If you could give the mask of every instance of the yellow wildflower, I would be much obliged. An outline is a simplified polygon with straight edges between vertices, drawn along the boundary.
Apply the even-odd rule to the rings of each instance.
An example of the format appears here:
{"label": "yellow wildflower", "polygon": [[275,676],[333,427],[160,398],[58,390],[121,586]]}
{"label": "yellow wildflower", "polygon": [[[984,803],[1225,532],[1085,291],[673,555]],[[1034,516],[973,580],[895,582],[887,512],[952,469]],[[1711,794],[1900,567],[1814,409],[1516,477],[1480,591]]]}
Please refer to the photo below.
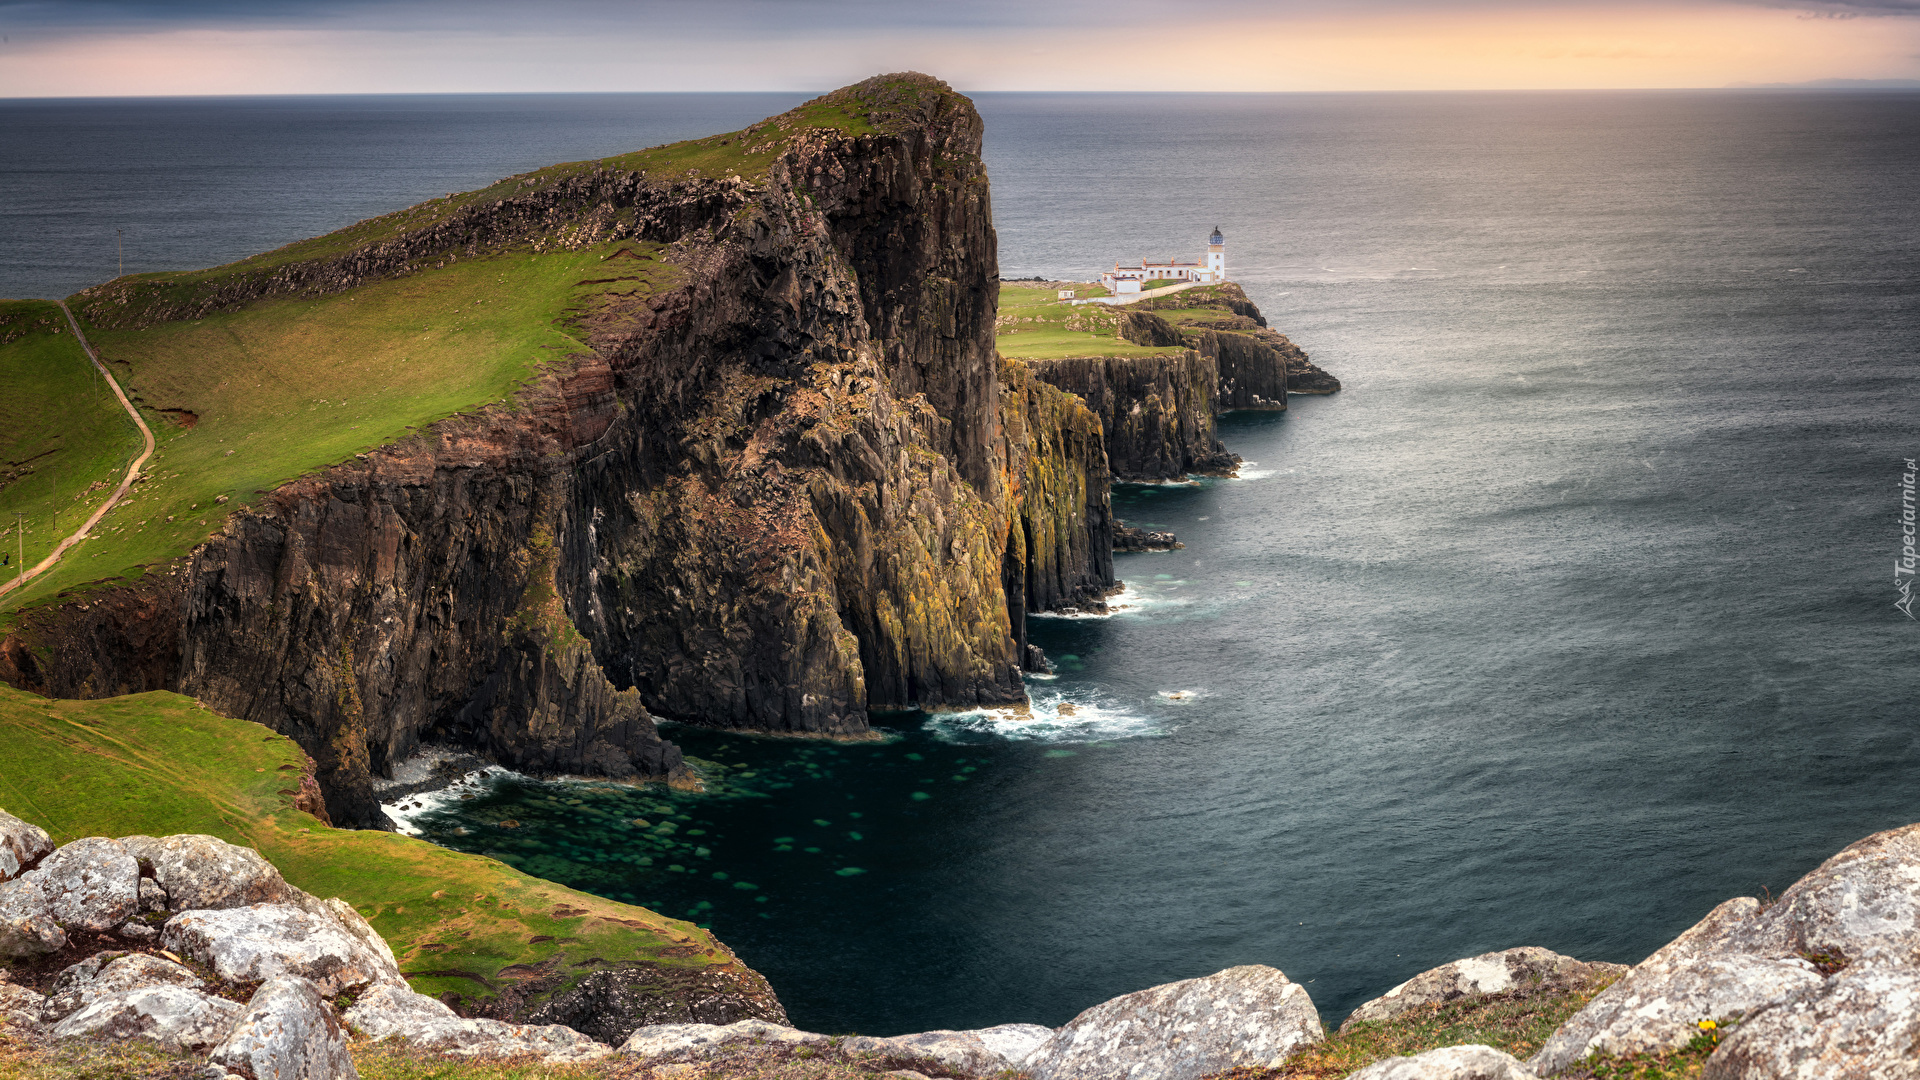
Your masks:
{"label": "yellow wildflower", "polygon": [[1716,1022],[1710,1019],[1699,1021],[1698,1026],[1701,1030],[1706,1031],[1716,1030],[1717,1026]]}

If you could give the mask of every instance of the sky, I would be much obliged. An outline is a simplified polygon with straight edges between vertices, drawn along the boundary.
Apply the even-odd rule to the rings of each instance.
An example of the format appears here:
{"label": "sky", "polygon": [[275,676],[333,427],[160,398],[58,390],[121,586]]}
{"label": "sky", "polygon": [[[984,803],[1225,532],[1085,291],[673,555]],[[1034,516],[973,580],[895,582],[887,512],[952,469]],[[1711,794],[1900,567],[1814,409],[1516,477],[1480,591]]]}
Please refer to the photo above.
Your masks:
{"label": "sky", "polygon": [[1920,79],[1920,0],[1530,0],[651,0],[0,0],[0,97],[311,93],[824,90],[885,71],[925,70],[964,90],[1325,91],[1713,87],[1839,79]]}

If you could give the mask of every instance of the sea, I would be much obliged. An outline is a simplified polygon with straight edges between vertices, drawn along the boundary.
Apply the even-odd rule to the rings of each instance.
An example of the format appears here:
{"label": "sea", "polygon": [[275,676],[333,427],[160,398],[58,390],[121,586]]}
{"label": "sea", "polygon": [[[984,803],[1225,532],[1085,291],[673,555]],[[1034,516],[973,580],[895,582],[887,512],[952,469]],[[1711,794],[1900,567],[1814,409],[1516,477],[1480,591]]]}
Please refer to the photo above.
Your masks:
{"label": "sea", "polygon": [[[1777,893],[1849,842],[1920,819],[1920,625],[1901,604],[1902,482],[1920,451],[1920,92],[1650,91],[1402,94],[979,94],[1004,276],[1086,279],[1117,259],[1196,257],[1215,226],[1226,235],[1229,276],[1344,389],[1223,420],[1220,437],[1246,461],[1237,478],[1116,489],[1122,519],[1179,534],[1183,550],[1116,557],[1126,590],[1109,618],[1035,617],[1030,630],[1059,671],[1031,681],[1032,710],[886,717],[880,743],[812,742],[665,726],[712,779],[704,795],[487,773],[457,791],[394,804],[407,832],[708,926],[772,983],[800,1027],[881,1035],[1016,1022],[1056,1025],[1111,996],[1240,964],[1273,964],[1304,985],[1328,1022],[1427,967],[1488,951],[1533,944],[1594,961],[1637,962],[1731,896]],[[799,94],[243,98],[0,102],[0,296],[59,296],[126,271],[209,266],[536,166],[736,128],[799,102]]]}

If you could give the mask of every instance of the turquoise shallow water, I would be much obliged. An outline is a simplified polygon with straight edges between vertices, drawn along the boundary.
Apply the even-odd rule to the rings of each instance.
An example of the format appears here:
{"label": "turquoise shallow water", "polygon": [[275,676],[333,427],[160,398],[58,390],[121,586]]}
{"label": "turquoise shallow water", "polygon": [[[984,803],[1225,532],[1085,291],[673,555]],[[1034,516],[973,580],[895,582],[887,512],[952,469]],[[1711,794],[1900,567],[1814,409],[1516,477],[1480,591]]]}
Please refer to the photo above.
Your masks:
{"label": "turquoise shallow water", "polygon": [[[1135,605],[1110,619],[1035,619],[1032,637],[1062,663],[1059,678],[1034,683],[1039,718],[894,716],[890,743],[832,745],[669,728],[691,754],[729,767],[708,796],[513,782],[418,823],[443,843],[510,856],[534,872],[706,922],[774,984],[802,1026],[880,1033],[1022,1021],[1057,1023],[1112,995],[1245,962],[1274,963],[1305,984],[1329,1020],[1427,966],[1490,949],[1536,943],[1591,959],[1637,961],[1727,896],[1783,887],[1849,841],[1920,817],[1915,697],[1920,627],[1892,608],[1899,463],[1920,452],[1913,410],[1920,323],[1920,94],[1623,93],[1526,95],[982,95],[1005,274],[1086,277],[1110,259],[1192,253],[1215,224],[1228,235],[1230,268],[1272,320],[1347,384],[1341,395],[1226,419],[1222,438],[1250,462],[1241,479],[1116,492],[1121,517],[1178,531],[1186,550],[1117,558]],[[430,132],[439,108],[474,184],[526,167],[527,145],[554,159],[602,152],[618,99],[474,121],[475,99],[408,105]],[[302,213],[356,217],[335,189],[387,207],[455,186],[445,167],[417,194],[387,173],[334,173]],[[724,98],[703,103],[710,128],[741,124],[773,108]],[[331,122],[344,138],[392,125],[345,102]],[[276,132],[239,123],[225,129],[269,149]],[[0,245],[31,229],[12,216]]]}

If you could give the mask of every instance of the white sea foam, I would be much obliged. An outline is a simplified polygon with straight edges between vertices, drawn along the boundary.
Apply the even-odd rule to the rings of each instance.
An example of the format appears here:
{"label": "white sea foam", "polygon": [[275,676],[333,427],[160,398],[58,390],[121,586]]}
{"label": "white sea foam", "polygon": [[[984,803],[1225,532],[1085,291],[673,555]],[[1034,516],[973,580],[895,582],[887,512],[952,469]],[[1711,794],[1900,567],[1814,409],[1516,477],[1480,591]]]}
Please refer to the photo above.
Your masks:
{"label": "white sea foam", "polygon": [[381,808],[393,822],[400,833],[415,836],[421,835],[423,831],[418,822],[429,815],[449,809],[467,798],[481,793],[500,780],[511,778],[526,779],[519,774],[499,766],[489,766],[463,775],[446,788],[404,796],[391,803],[381,803]]}
{"label": "white sea foam", "polygon": [[934,715],[926,724],[938,738],[948,741],[967,741],[966,736],[989,735],[1014,741],[1058,743],[1089,743],[1124,738],[1152,737],[1167,734],[1167,729],[1155,721],[1120,707],[1085,700],[1079,696],[1051,690],[1033,696],[1030,706],[978,710]]}
{"label": "white sea foam", "polygon": [[1106,598],[1106,612],[1061,611],[1057,612],[1034,612],[1029,614],[1029,618],[1072,619],[1107,619],[1123,613],[1134,612],[1155,602],[1145,596],[1131,584],[1124,584],[1121,592]]}
{"label": "white sea foam", "polygon": [[1208,696],[1209,692],[1203,689],[1184,689],[1182,690],[1159,691],[1156,696],[1167,701],[1182,704],[1190,704]]}

